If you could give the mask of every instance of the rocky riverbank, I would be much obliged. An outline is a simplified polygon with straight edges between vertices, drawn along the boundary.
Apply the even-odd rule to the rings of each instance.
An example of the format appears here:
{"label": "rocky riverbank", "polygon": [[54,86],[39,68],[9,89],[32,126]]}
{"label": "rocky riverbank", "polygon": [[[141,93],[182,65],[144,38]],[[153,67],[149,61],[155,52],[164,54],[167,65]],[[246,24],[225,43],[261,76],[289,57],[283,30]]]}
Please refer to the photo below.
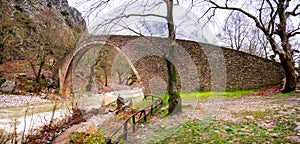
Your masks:
{"label": "rocky riverbank", "polygon": [[43,99],[38,96],[33,96],[17,95],[0,95],[0,107],[18,106],[22,106],[30,104],[34,104],[38,103],[49,102],[49,100]]}

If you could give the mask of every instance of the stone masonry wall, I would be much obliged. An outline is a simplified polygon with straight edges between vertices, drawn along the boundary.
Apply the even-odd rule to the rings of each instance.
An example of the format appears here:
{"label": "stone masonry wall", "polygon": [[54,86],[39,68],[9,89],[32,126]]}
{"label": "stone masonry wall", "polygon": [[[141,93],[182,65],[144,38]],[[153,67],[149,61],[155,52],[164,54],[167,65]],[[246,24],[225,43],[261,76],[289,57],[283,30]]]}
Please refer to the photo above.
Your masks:
{"label": "stone masonry wall", "polygon": [[[181,40],[177,40],[174,53],[174,59],[167,54],[168,43],[167,39],[159,38],[144,38],[133,36],[110,36],[106,41],[117,43],[119,47],[134,66],[138,73],[136,74],[140,77],[140,81],[144,87],[144,91],[145,95],[150,94],[165,93],[167,88],[167,74],[166,61],[161,57],[166,57],[172,61],[176,65],[180,87],[181,91],[186,91],[235,90],[255,89],[273,85],[279,83],[284,77],[284,73],[283,69],[279,63],[242,52],[216,46],[208,44],[204,44],[191,41]],[[103,36],[92,36],[95,41],[98,37],[103,39]]]}

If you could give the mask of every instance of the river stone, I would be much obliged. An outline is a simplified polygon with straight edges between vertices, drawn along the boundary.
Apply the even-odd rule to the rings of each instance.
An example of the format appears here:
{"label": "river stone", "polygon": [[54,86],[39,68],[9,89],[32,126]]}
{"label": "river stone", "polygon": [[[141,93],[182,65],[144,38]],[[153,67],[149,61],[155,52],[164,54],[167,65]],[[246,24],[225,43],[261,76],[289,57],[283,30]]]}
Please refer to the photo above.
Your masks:
{"label": "river stone", "polygon": [[7,80],[1,85],[0,90],[1,91],[4,93],[12,93],[15,88],[15,81],[9,81]]}
{"label": "river stone", "polygon": [[75,125],[73,125],[73,126],[69,128],[59,136],[52,142],[55,144],[67,144],[70,138],[71,134],[71,133],[76,132],[82,132],[90,134],[94,134],[98,131],[96,129],[91,123],[87,122],[82,122],[82,123]]}
{"label": "river stone", "polygon": [[251,116],[246,116],[245,118],[250,120],[254,120],[254,116],[249,115]]}
{"label": "river stone", "polygon": [[288,136],[288,139],[290,139],[292,143],[300,143],[300,139],[299,136]]}

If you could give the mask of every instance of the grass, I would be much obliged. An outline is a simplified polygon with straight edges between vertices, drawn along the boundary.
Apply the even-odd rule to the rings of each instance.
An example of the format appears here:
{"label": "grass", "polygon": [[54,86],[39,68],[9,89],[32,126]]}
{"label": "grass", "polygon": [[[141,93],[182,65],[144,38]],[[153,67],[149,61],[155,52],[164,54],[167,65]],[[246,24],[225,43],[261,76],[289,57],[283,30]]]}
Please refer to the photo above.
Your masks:
{"label": "grass", "polygon": [[290,91],[292,92],[284,93],[275,94],[275,96],[278,96],[285,97],[293,95],[295,92],[296,91]]}
{"label": "grass", "polygon": [[[256,91],[257,90],[236,90],[238,91],[233,91],[215,92],[184,92],[180,93],[181,98],[183,102],[191,102],[193,103],[199,101],[205,101],[212,98],[217,98],[215,99],[221,98],[219,99],[226,98],[239,98],[247,96]],[[138,110],[139,110],[151,104],[152,102],[151,98],[150,97],[143,100],[144,101],[134,102],[133,105],[133,109]],[[168,104],[168,95],[162,94],[158,95],[157,96],[163,99],[163,104]],[[160,118],[162,118],[167,115],[168,112],[167,109],[164,109],[161,114]]]}
{"label": "grass", "polygon": [[272,110],[268,109],[267,109],[263,111],[260,111],[246,110],[239,113],[235,113],[235,115],[244,117],[248,116],[252,116],[256,119],[261,119],[265,117],[270,115],[271,114],[279,113]]}
{"label": "grass", "polygon": [[84,143],[88,144],[103,143],[105,142],[105,138],[104,135],[99,132],[98,132],[94,134],[89,134],[78,132],[74,132],[72,133],[71,134],[70,139],[68,143],[69,144],[75,144]]}
{"label": "grass", "polygon": [[[282,105],[277,109],[273,109],[269,106],[262,106],[266,109],[254,109],[259,105],[253,105],[254,110],[251,108],[233,112],[233,116],[241,119],[233,121],[231,120],[224,121],[221,119],[213,120],[208,124],[206,124],[201,121],[196,120],[190,121],[184,124],[176,134],[160,142],[161,143],[230,143],[298,143],[292,137],[299,140],[300,131],[296,129],[297,127],[296,122],[300,122],[298,116],[300,112],[297,111],[298,104],[288,107],[283,107],[283,105],[289,104],[294,100],[293,92],[286,94],[281,94],[273,95],[270,101],[276,98],[276,105]],[[234,92],[225,92],[225,98],[238,98],[243,97],[244,93],[246,96],[249,91],[245,92],[239,92],[235,94]],[[253,119],[247,119],[246,116],[253,116]],[[266,99],[260,99],[263,101]]]}
{"label": "grass", "polygon": [[[133,109],[139,110],[144,108],[149,105],[152,104],[152,100],[151,97],[148,97],[148,98],[141,100],[143,101],[133,102]],[[154,100],[156,100],[155,98]]]}
{"label": "grass", "polygon": [[[198,100],[208,100],[210,98],[240,98],[246,96],[247,96],[252,93],[256,92],[258,90],[238,90],[236,91],[216,91],[210,92],[212,91],[202,92],[186,92],[180,93],[181,98],[183,102],[194,102]],[[167,100],[164,100],[165,103],[167,103]]]}
{"label": "grass", "polygon": [[252,125],[248,125],[232,123],[225,122],[219,121],[214,123],[207,126],[202,126],[201,122],[197,121],[190,121],[182,126],[180,130],[176,134],[169,138],[159,143],[170,143],[174,142],[179,143],[269,143],[267,142],[274,143],[291,143],[291,141],[284,136],[287,134],[296,135],[296,132],[284,127],[283,125],[276,126],[270,129],[264,127]]}

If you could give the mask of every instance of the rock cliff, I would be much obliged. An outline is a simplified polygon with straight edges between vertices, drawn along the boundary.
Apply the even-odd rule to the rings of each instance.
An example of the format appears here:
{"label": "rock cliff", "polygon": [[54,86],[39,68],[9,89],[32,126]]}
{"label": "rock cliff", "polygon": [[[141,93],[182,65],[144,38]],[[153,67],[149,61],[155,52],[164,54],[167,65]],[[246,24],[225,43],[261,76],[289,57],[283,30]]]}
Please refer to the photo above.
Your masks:
{"label": "rock cliff", "polygon": [[67,0],[7,0],[10,4],[14,5],[15,8],[28,15],[31,16],[35,15],[37,13],[45,11],[45,10],[54,9],[60,12],[62,15],[65,21],[65,23],[72,27],[73,26],[77,24],[82,25],[80,26],[86,27],[86,24],[81,14],[76,8],[72,7],[70,7]]}
{"label": "rock cliff", "polygon": [[15,82],[15,89],[9,93],[21,94],[28,93],[46,93],[51,92],[55,93],[58,86],[58,79],[57,75],[58,71],[58,67],[60,63],[64,58],[76,45],[80,38],[82,33],[86,30],[86,24],[80,13],[74,8],[69,6],[67,0],[0,0],[0,53],[0,87],[7,81]]}

